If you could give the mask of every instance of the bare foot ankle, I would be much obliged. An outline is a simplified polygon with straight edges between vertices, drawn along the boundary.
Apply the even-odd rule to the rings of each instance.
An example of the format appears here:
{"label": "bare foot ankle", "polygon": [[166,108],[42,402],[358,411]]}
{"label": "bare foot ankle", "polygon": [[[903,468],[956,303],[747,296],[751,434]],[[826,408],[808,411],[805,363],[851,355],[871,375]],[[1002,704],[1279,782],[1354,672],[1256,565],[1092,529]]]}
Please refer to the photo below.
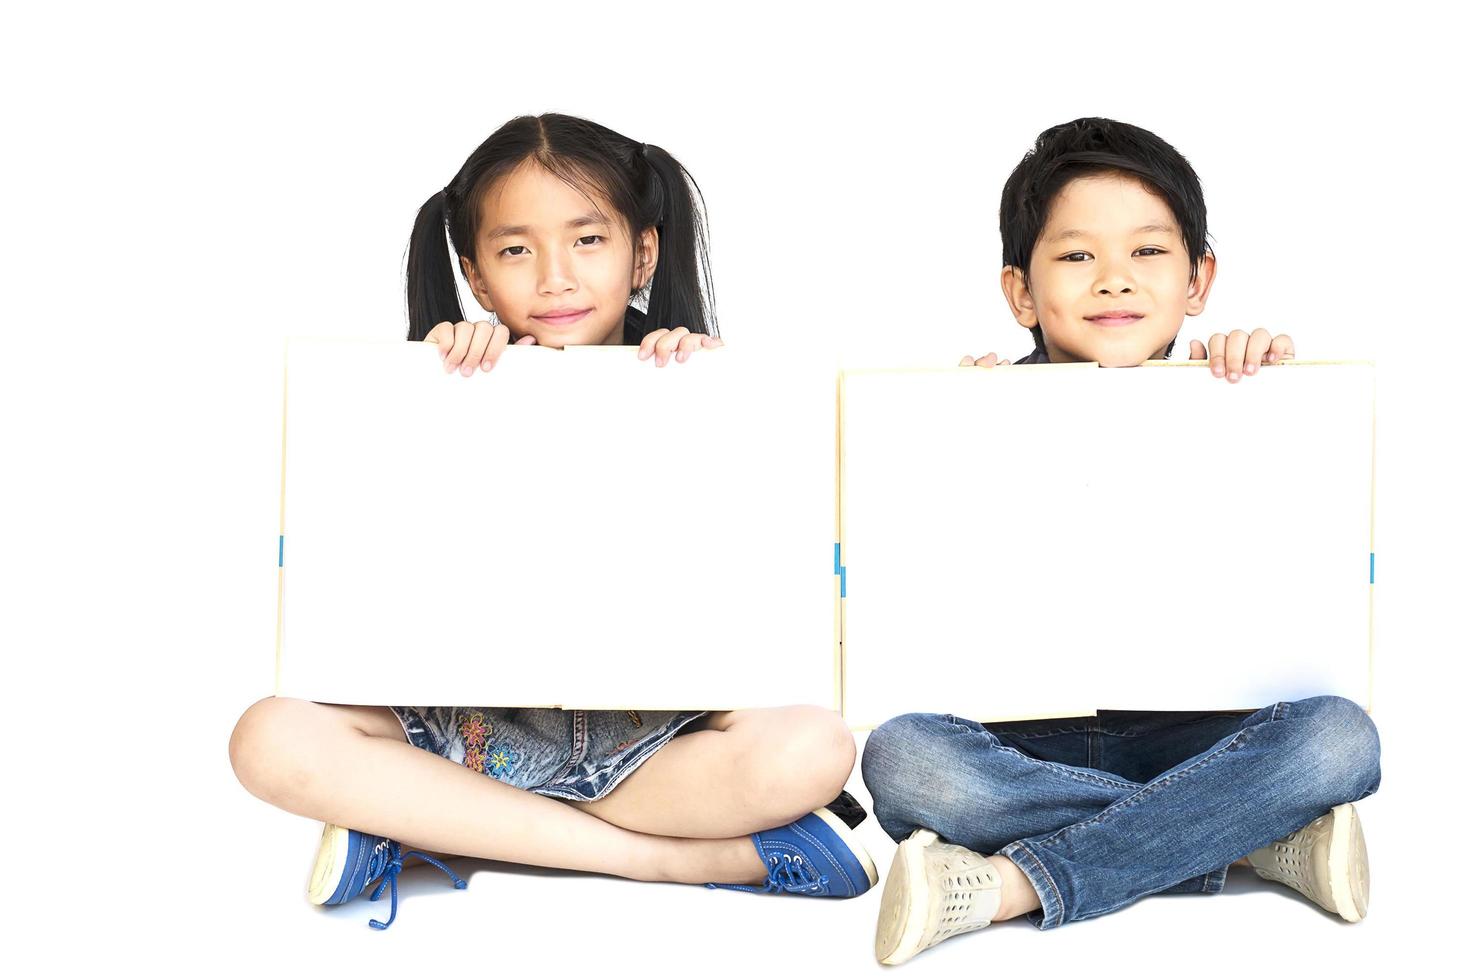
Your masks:
{"label": "bare foot ankle", "polygon": [[987,859],[1000,875],[1002,881],[1000,906],[992,921],[1004,921],[1037,910],[1041,907],[1039,899],[1029,879],[1010,859],[1000,855],[993,855]]}

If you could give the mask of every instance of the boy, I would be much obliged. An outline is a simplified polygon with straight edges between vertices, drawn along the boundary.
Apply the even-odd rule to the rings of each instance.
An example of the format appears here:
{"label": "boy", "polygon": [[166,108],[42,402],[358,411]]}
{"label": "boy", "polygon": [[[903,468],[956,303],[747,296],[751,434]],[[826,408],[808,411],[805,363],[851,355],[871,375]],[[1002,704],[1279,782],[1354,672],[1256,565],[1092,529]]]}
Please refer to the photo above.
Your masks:
{"label": "boy", "polygon": [[[1322,696],[1243,713],[1104,712],[1085,718],[984,725],[947,715],[908,714],[890,720],[870,734],[861,766],[881,827],[900,844],[882,898],[875,947],[880,962],[898,964],[944,939],[1024,914],[1043,929],[1107,913],[1154,892],[1220,892],[1229,864],[1243,857],[1261,876],[1283,882],[1351,922],[1367,913],[1367,855],[1353,802],[1377,790],[1380,746],[1374,724],[1355,703]],[[1204,198],[1195,171],[1175,149],[1147,130],[1089,117],[1044,131],[1007,181],[1002,197],[1003,289],[1016,321],[1031,330],[1036,349],[1019,363],[1087,361],[1106,367],[1129,366],[1169,355],[1185,316],[1203,312],[1216,263],[1207,245]],[[1233,383],[1295,353],[1290,338],[1256,330],[1191,342],[1191,359],[1210,359],[1213,374]],[[993,368],[995,354],[961,363]]]}

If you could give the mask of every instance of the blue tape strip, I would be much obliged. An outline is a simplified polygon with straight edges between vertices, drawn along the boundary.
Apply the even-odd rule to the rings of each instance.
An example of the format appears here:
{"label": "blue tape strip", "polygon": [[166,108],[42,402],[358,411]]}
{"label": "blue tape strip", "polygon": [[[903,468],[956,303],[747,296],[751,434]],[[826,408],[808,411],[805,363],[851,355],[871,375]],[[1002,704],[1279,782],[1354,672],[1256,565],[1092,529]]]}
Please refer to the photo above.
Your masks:
{"label": "blue tape strip", "polygon": [[284,537],[282,534],[279,539],[278,558],[278,568],[283,567],[284,551]]}
{"label": "blue tape strip", "polygon": [[1375,557],[1374,553],[1370,552],[1370,585],[1374,584],[1375,576]]}
{"label": "blue tape strip", "polygon": [[834,575],[840,576],[840,597],[845,598],[846,594],[846,568],[841,564],[840,549],[840,542],[834,544]]}

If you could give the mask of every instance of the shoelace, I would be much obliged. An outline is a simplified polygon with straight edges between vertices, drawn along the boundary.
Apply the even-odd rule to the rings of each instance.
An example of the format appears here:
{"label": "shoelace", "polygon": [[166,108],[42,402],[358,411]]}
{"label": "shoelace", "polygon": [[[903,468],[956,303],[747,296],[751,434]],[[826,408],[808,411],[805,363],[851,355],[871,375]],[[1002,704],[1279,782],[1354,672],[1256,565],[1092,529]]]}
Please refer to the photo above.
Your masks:
{"label": "shoelace", "polygon": [[766,884],[763,890],[769,892],[783,891],[789,893],[820,892],[826,888],[829,880],[827,876],[818,874],[801,856],[782,853],[768,857],[769,870]]}
{"label": "shoelace", "polygon": [[383,930],[391,926],[396,917],[398,898],[397,878],[403,869],[403,858],[416,856],[447,874],[456,889],[464,889],[468,884],[443,863],[429,855],[419,851],[401,852],[401,846],[395,841],[385,839],[376,846],[375,851],[380,851],[386,848],[389,858],[384,868],[380,873],[381,879],[373,892],[369,897],[370,902],[379,900],[385,887],[390,888],[390,916],[386,923],[372,918],[368,924],[374,929]]}

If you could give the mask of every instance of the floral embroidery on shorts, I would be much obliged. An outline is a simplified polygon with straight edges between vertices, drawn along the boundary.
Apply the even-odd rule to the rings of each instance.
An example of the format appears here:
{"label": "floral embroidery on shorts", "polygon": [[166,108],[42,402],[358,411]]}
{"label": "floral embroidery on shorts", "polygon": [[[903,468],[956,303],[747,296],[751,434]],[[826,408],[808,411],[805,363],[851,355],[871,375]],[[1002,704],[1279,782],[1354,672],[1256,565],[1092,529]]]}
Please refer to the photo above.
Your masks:
{"label": "floral embroidery on shorts", "polygon": [[465,744],[463,765],[470,769],[481,772],[486,771],[486,741],[493,732],[493,725],[486,720],[482,712],[475,711],[471,713],[460,722],[459,733]]}
{"label": "floral embroidery on shorts", "polygon": [[519,758],[513,750],[502,747],[492,747],[485,757],[482,772],[495,778],[502,780],[511,774]]}
{"label": "floral embroidery on shorts", "polygon": [[483,747],[485,741],[493,732],[493,725],[485,720],[483,713],[477,711],[471,713],[462,720],[460,726],[460,735],[468,746]]}

